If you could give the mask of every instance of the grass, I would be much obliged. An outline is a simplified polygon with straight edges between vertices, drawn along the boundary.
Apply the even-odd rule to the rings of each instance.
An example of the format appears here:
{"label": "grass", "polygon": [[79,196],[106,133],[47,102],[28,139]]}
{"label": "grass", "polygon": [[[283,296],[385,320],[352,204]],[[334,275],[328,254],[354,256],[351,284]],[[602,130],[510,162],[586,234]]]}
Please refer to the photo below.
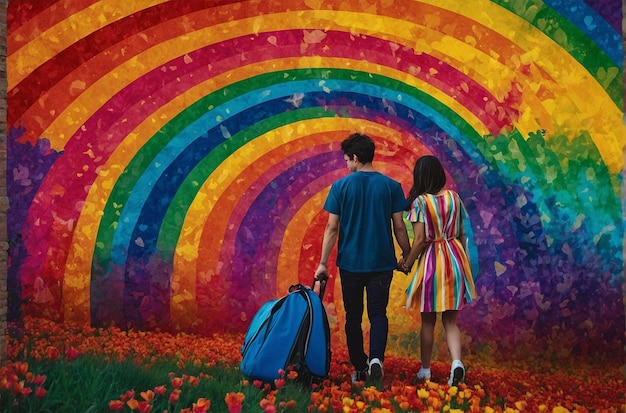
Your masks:
{"label": "grass", "polygon": [[438,361],[431,364],[432,382],[416,383],[414,377],[420,365],[415,357],[389,355],[385,361],[385,377],[382,383],[349,383],[351,370],[345,348],[334,348],[329,377],[317,386],[302,386],[294,372],[284,372],[281,379],[268,383],[246,379],[239,370],[241,336],[200,337],[184,334],[152,333],[106,329],[74,328],[40,320],[26,320],[24,331],[10,339],[8,363],[0,369],[0,413],[24,412],[41,413],[120,412],[217,413],[339,412],[343,413],[464,412],[597,412],[626,413],[626,402],[623,363],[594,364],[592,359],[584,363],[573,360],[561,360],[556,363],[536,359],[507,363],[476,357],[467,357],[467,382],[456,387],[448,387],[449,362]]}
{"label": "grass", "polygon": [[[8,413],[15,412],[110,412],[109,403],[114,400],[142,399],[141,393],[163,386],[166,391],[162,394],[156,394],[150,401],[152,412],[180,412],[191,407],[200,399],[210,400],[210,412],[228,412],[230,408],[226,402],[226,395],[240,393],[244,395],[245,411],[259,411],[261,401],[268,395],[268,389],[264,386],[256,387],[245,380],[238,369],[229,366],[217,365],[202,368],[189,363],[182,367],[175,361],[157,361],[148,368],[127,360],[123,361],[112,361],[100,356],[84,356],[70,362],[62,359],[28,362],[29,371],[33,376],[46,374],[47,394],[39,399],[33,392],[27,397],[0,390],[0,411]],[[290,412],[308,411],[311,391],[294,381],[280,389],[280,398],[291,402]],[[173,390],[176,377],[181,380],[179,398],[172,404],[169,397]],[[126,404],[123,411],[131,411]]]}

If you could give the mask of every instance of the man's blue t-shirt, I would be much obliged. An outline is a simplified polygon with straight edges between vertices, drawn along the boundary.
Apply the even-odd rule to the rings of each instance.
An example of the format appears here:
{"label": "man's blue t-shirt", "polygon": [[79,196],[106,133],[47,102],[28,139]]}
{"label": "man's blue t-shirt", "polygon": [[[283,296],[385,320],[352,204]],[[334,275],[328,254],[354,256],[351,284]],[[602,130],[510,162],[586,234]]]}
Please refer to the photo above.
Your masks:
{"label": "man's blue t-shirt", "polygon": [[400,183],[378,172],[354,172],[336,182],[332,185],[323,209],[330,213],[338,215],[340,224],[338,242],[337,267],[352,272],[366,272],[387,271],[396,269],[397,265],[392,232],[392,214],[406,209],[408,205]]}

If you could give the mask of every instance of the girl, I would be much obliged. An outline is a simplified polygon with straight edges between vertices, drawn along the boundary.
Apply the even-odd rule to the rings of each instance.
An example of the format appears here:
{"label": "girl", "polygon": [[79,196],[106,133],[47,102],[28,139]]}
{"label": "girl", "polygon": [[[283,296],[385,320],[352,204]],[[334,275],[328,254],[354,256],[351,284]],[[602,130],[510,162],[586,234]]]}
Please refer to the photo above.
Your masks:
{"label": "girl", "polygon": [[461,333],[456,322],[458,312],[466,302],[470,302],[477,297],[468,256],[464,243],[463,220],[464,206],[458,194],[452,190],[444,189],[446,178],[444,170],[438,159],[433,156],[423,156],[418,159],[414,168],[414,182],[409,194],[409,213],[407,218],[413,224],[414,240],[410,252],[400,263],[400,270],[408,273],[417,259],[416,271],[407,289],[406,308],[419,308],[422,320],[420,336],[422,365],[417,375],[418,380],[425,380],[431,377],[430,366],[437,313],[442,313],[441,317],[452,360],[451,371],[448,384],[456,386],[465,379],[465,369],[461,359]]}

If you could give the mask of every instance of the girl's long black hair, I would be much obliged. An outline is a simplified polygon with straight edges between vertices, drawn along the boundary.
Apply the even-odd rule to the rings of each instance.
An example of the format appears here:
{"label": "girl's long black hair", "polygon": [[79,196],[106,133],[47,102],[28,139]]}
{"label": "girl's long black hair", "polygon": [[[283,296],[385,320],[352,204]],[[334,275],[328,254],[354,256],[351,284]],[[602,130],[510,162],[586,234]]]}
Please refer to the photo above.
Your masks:
{"label": "girl's long black hair", "polygon": [[414,181],[408,196],[409,208],[418,196],[426,193],[435,194],[441,191],[446,183],[446,176],[442,165],[436,156],[426,155],[419,158],[415,164],[413,174]]}

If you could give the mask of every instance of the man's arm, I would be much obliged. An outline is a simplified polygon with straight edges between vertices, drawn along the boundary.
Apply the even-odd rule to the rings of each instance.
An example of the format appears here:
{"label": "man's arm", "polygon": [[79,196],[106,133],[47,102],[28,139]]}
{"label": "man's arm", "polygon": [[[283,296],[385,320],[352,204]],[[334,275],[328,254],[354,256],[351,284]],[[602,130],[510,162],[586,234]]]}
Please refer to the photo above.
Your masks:
{"label": "man's arm", "polygon": [[409,253],[411,248],[407,230],[406,226],[403,219],[403,211],[394,213],[392,216],[394,234],[397,241],[402,251],[403,257],[406,257]]}
{"label": "man's arm", "polygon": [[339,232],[339,215],[329,213],[328,221],[325,230],[322,243],[322,252],[320,262],[314,276],[323,275],[328,276],[327,262],[334,246]]}

